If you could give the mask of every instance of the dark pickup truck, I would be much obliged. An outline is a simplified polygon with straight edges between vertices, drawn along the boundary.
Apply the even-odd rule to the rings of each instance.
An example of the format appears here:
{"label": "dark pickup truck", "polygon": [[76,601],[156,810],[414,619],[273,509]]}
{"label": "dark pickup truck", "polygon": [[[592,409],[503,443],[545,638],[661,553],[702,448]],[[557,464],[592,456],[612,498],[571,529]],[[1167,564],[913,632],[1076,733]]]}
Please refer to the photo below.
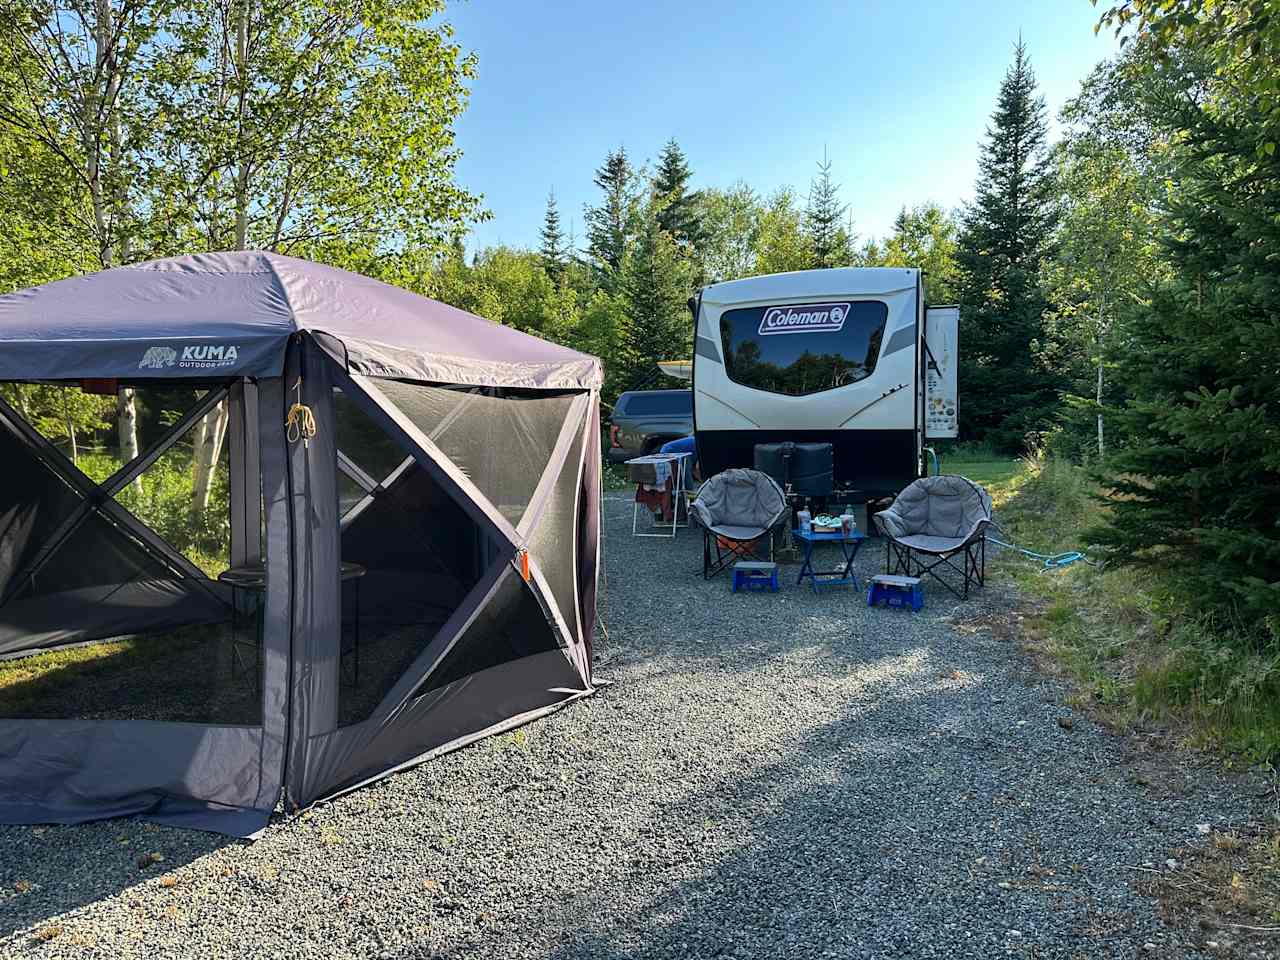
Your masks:
{"label": "dark pickup truck", "polygon": [[670,389],[666,390],[631,391],[620,394],[611,418],[609,460],[616,463],[657,450],[663,443],[691,435],[693,430],[692,392],[688,389]]}

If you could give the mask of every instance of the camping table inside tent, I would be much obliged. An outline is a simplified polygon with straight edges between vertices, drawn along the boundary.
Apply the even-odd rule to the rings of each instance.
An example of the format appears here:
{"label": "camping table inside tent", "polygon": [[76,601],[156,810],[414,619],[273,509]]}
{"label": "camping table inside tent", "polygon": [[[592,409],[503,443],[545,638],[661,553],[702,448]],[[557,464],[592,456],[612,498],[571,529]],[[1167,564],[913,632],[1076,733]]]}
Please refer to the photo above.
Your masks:
{"label": "camping table inside tent", "polygon": [[[255,688],[259,671],[258,663],[263,645],[263,599],[266,589],[266,573],[264,564],[259,562],[230,568],[219,574],[218,579],[231,587],[233,592],[232,615],[232,633],[233,655],[242,670],[248,666],[241,660],[240,652],[242,647],[249,647],[253,651]],[[352,643],[349,648],[344,645],[341,655],[344,659],[350,653],[353,659],[352,684],[358,683],[360,630],[359,619],[359,585],[367,570],[363,565],[343,560],[341,564],[341,580],[354,582],[354,611]],[[255,595],[254,627],[251,641],[239,640],[238,617],[240,606],[236,595],[240,590]]]}
{"label": "camping table inside tent", "polygon": [[[657,453],[631,459],[625,462],[628,467],[652,468],[654,475],[653,482],[637,481],[635,501],[633,508],[633,536],[644,537],[675,537],[678,526],[688,526],[687,505],[682,503],[684,496],[685,460],[693,455],[688,452]],[[665,500],[669,496],[671,517],[671,533],[651,533],[638,531],[638,515],[645,487],[655,488],[663,497],[665,510]],[[686,510],[685,524],[678,523],[682,507]],[[661,524],[665,529],[666,521]]]}

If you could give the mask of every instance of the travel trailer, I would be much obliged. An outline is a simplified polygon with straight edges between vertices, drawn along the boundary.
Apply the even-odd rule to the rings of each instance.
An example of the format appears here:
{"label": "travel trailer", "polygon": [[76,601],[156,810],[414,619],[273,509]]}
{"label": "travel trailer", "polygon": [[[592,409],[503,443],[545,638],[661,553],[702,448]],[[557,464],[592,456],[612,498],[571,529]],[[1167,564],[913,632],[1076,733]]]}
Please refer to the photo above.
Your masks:
{"label": "travel trailer", "polygon": [[785,441],[833,444],[835,496],[862,502],[895,494],[925,472],[925,441],[957,436],[958,306],[928,306],[921,270],[901,268],[839,268],[759,276],[710,285],[689,301],[695,324],[693,373],[694,421],[698,454],[704,477],[729,468],[753,466],[755,445]]}

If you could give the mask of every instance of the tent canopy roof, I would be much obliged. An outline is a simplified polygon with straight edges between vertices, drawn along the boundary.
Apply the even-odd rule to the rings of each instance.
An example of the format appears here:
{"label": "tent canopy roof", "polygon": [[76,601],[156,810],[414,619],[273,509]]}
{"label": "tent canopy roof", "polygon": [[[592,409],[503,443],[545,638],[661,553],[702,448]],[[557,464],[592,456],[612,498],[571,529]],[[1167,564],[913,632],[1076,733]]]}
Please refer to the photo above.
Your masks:
{"label": "tent canopy roof", "polygon": [[376,280],[332,267],[265,251],[208,253],[157,260],[74,277],[0,296],[0,380],[120,377],[279,376],[290,335],[308,332],[357,372],[377,376],[447,383],[551,389],[588,389],[601,384],[600,360]]}

